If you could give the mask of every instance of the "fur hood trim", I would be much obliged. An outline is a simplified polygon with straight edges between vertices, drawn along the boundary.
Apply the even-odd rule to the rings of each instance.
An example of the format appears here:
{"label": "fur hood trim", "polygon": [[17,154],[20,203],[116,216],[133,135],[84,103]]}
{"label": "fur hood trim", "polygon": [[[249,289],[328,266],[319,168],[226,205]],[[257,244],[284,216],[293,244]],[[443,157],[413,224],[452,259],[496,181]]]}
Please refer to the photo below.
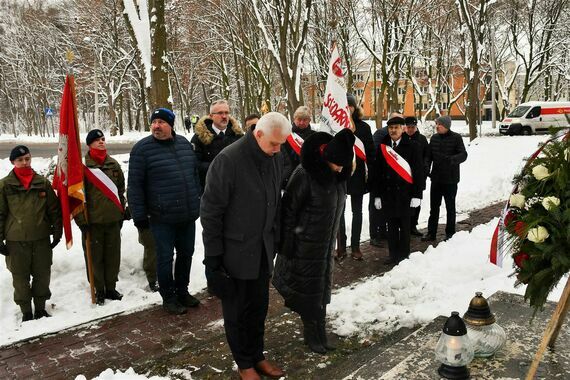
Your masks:
{"label": "fur hood trim", "polygon": [[[213,141],[214,135],[212,127],[213,120],[207,115],[201,118],[195,125],[195,133],[200,140],[204,145],[209,145]],[[228,128],[231,128],[235,135],[240,136],[245,134],[238,122],[234,117],[230,116]]]}
{"label": "fur hood trim", "polygon": [[340,182],[348,180],[352,171],[352,167],[343,167],[343,170],[339,173],[334,173],[329,167],[327,163],[323,158],[320,152],[320,146],[326,144],[332,140],[333,136],[325,132],[315,132],[304,141],[301,150],[301,164],[306,171],[320,184],[324,186],[330,185],[336,181]]}

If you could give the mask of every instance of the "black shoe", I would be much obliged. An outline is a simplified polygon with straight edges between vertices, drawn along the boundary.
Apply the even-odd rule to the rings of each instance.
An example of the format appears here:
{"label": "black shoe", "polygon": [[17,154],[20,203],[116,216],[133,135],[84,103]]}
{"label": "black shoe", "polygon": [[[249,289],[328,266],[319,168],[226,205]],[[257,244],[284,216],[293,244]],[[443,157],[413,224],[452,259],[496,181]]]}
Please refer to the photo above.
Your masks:
{"label": "black shoe", "polygon": [[123,297],[123,295],[114,289],[112,290],[107,290],[105,294],[105,298],[107,299],[114,300],[121,300]]}
{"label": "black shoe", "polygon": [[51,315],[46,312],[48,311],[44,310],[36,310],[34,313],[34,319],[39,319],[45,317],[51,317]]}
{"label": "black shoe", "polygon": [[105,301],[105,293],[103,292],[97,292],[96,295],[96,304],[102,306],[100,305],[104,305]]}
{"label": "black shoe", "polygon": [[444,241],[446,241],[450,239],[454,236],[453,232],[452,234],[446,234]]}
{"label": "black shoe", "polygon": [[24,312],[22,316],[22,322],[29,321],[34,319],[34,316],[32,312]]}
{"label": "black shoe", "polygon": [[188,310],[177,301],[175,300],[170,302],[164,301],[163,304],[163,309],[170,314],[175,315],[181,315],[186,313],[187,311]]}
{"label": "black shoe", "polygon": [[151,292],[155,292],[159,291],[159,286],[157,282],[155,281],[153,282],[149,282],[149,288]]}
{"label": "black shoe", "polygon": [[418,236],[422,236],[422,233],[418,231],[416,227],[412,227],[410,231],[411,235]]}
{"label": "black shoe", "polygon": [[427,234],[425,235],[421,238],[421,241],[435,241],[436,239],[435,235]]}
{"label": "black shoe", "polygon": [[188,293],[180,293],[182,294],[177,294],[177,299],[180,304],[185,307],[196,307],[200,304],[199,300]]}
{"label": "black shoe", "polygon": [[381,239],[375,238],[371,238],[370,241],[370,245],[377,247],[381,247],[382,245],[382,244],[380,240]]}

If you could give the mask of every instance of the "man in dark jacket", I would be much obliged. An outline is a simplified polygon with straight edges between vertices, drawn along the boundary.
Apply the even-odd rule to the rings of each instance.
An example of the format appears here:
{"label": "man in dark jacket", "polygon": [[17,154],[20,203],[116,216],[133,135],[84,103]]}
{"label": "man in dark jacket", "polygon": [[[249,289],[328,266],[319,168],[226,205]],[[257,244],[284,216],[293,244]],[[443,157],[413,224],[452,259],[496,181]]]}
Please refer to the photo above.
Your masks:
{"label": "man in dark jacket", "polygon": [[[309,108],[305,106],[298,107],[293,116],[292,132],[298,135],[302,139],[304,140],[316,132],[311,129],[310,123],[311,121],[311,116]],[[285,188],[292,173],[300,163],[300,154],[287,142],[282,145],[281,150],[284,162],[284,169],[283,188]]]}
{"label": "man in dark jacket", "polygon": [[424,178],[422,162],[417,145],[414,141],[411,141],[408,135],[403,133],[403,127],[405,120],[400,116],[394,116],[387,121],[389,135],[385,137],[380,146],[375,163],[374,179],[375,193],[381,195],[373,200],[376,209],[384,209],[388,225],[389,264],[396,264],[408,257],[410,252],[410,223],[411,207],[417,207],[424,183]]}
{"label": "man in dark jacket", "polygon": [[[420,133],[417,127],[417,118],[413,116],[405,117],[405,131],[412,141],[415,141],[418,145],[423,166],[424,169],[422,173],[424,177],[423,181],[424,185],[421,191],[425,190],[425,179],[429,171],[428,163],[429,145],[426,137]],[[412,208],[411,219],[410,217],[411,227],[411,234],[417,236],[423,236],[417,229],[418,220],[421,208],[421,203],[419,207]],[[420,195],[419,199],[423,199],[422,195]]]}
{"label": "man in dark jacket", "polygon": [[[151,136],[146,137],[135,144],[130,155],[128,183],[128,200],[135,226],[140,229],[150,228],[155,240],[157,261],[157,274],[160,293],[163,299],[163,307],[169,314],[184,314],[188,307],[196,307],[200,302],[188,293],[189,278],[195,239],[195,220],[199,217],[200,193],[196,156],[191,145],[186,138],[176,134],[173,130],[175,115],[170,109],[160,108],[151,113]],[[174,248],[176,248],[176,259],[174,263]]]}
{"label": "man in dark jacket", "polygon": [[272,377],[283,376],[283,371],[266,360],[263,354],[264,325],[269,302],[269,281],[273,268],[273,262],[278,242],[279,230],[278,226],[283,164],[279,154],[281,146],[291,132],[291,125],[284,116],[276,112],[270,112],[261,117],[254,130],[219,154],[214,160],[208,173],[200,210],[208,285],[209,289],[222,300],[223,317],[227,340],[242,379],[260,379],[257,372]]}
{"label": "man in dark jacket", "polygon": [[230,108],[227,100],[217,100],[210,107],[210,114],[203,117],[198,121],[194,128],[195,133],[191,140],[199,165],[199,170],[200,182],[203,191],[205,184],[206,174],[211,163],[221,150],[238,140],[244,133],[237,120],[230,115]]}
{"label": "man in dark jacket", "polygon": [[447,220],[445,232],[446,236],[445,240],[451,238],[455,232],[456,211],[455,204],[455,199],[457,192],[457,185],[460,179],[460,170],[459,165],[467,159],[467,154],[461,135],[450,130],[451,124],[451,118],[448,116],[441,116],[435,119],[436,125],[436,133],[431,137],[429,146],[428,169],[431,165],[430,210],[430,216],[428,222],[428,233],[421,239],[424,241],[434,241],[436,238],[442,196],[445,201],[447,213]]}

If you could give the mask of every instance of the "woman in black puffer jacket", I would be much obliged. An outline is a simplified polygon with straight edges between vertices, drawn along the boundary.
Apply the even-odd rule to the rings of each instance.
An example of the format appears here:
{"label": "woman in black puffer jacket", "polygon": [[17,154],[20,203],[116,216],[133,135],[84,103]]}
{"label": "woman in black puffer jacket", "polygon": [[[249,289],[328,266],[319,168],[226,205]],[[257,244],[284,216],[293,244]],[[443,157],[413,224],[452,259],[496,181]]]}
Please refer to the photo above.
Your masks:
{"label": "woman in black puffer jacket", "polygon": [[281,244],[274,271],[273,284],[285,300],[285,305],[300,315],[303,322],[305,342],[312,351],[324,354],[328,350],[335,349],[327,343],[325,328],[326,305],[330,303],[332,286],[333,254],[337,232],[346,197],[346,180],[350,177],[355,137],[351,131],[347,129],[337,133],[334,137],[327,133],[318,132],[310,136],[304,143],[301,150],[301,163],[292,174],[282,200],[281,235]]}

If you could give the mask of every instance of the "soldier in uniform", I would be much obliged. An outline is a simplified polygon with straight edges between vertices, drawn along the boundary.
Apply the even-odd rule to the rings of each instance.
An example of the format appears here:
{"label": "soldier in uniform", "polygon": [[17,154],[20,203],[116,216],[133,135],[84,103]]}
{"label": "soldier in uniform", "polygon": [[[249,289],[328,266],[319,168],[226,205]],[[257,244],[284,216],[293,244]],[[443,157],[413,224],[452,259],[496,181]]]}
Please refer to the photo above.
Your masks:
{"label": "soldier in uniform", "polygon": [[116,187],[122,209],[118,207],[114,202],[89,180],[85,181],[87,213],[88,221],[82,213],[75,216],[75,220],[82,232],[83,249],[86,253],[86,242],[87,232],[90,232],[90,243],[93,268],[94,285],[96,292],[96,304],[101,305],[105,304],[105,299],[116,300],[122,300],[122,295],[116,289],[120,264],[120,251],[121,243],[120,232],[124,219],[125,193],[125,181],[123,172],[118,162],[107,154],[105,138],[103,132],[97,128],[88,133],[86,140],[89,150],[85,157],[85,164],[88,168],[99,169],[111,180]]}
{"label": "soldier in uniform", "polygon": [[[14,290],[14,302],[20,306],[23,322],[50,316],[45,309],[46,300],[50,298],[51,294],[49,287],[50,282],[52,258],[52,250],[60,241],[62,234],[62,217],[59,202],[52,188],[51,184],[45,177],[35,173],[31,167],[31,155],[29,150],[26,146],[20,145],[11,150],[10,159],[15,168],[4,178],[0,182],[0,253],[6,256],[6,265],[12,274]],[[32,299],[36,311],[32,312]],[[50,243],[50,234],[53,239]]]}

